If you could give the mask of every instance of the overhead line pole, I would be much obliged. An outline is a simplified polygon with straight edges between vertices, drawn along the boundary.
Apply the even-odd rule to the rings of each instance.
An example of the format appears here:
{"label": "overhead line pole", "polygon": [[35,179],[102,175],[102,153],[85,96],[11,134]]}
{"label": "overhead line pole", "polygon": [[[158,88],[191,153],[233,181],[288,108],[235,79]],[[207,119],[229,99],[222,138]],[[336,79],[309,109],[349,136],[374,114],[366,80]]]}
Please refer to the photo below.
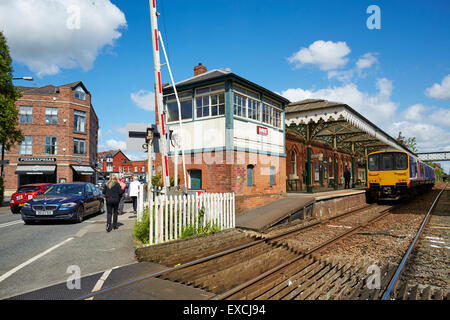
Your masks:
{"label": "overhead line pole", "polygon": [[158,28],[157,23],[156,0],[149,0],[150,10],[151,26],[152,42],[154,62],[155,80],[156,86],[155,84],[156,105],[157,115],[159,123],[158,129],[161,134],[160,144],[161,142],[161,156],[163,172],[163,177],[164,193],[167,194],[167,187],[170,186],[167,150],[167,134],[165,126],[165,113],[163,107],[163,101],[161,77],[161,71],[160,56],[158,42]]}

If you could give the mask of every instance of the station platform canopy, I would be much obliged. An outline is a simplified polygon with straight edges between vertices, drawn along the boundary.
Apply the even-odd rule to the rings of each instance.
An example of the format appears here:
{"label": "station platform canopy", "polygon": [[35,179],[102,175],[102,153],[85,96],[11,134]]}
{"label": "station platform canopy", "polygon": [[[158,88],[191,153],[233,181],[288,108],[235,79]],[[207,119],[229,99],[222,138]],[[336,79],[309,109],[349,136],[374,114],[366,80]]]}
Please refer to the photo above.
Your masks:
{"label": "station platform canopy", "polygon": [[328,144],[333,150],[342,149],[356,157],[364,157],[371,152],[388,149],[401,150],[413,155],[414,153],[378,127],[348,105],[341,103],[318,99],[309,99],[291,103],[286,108],[285,121],[287,128],[294,129],[305,139],[307,144],[316,141]]}
{"label": "station platform canopy", "polygon": [[404,151],[411,155],[415,154],[405,146],[379,128],[374,124],[352,108],[346,104],[318,99],[309,99],[291,103],[286,107],[285,114],[285,123],[287,128],[294,130],[300,134],[305,140],[307,148],[307,192],[312,192],[313,188],[311,166],[312,165],[311,146],[312,142],[320,142],[330,146],[334,153],[334,180],[332,183],[336,191],[338,188],[337,150],[340,150],[350,154],[352,158],[351,175],[353,188],[355,185],[355,159],[359,158],[365,164],[367,154],[375,151],[386,150],[399,150]]}

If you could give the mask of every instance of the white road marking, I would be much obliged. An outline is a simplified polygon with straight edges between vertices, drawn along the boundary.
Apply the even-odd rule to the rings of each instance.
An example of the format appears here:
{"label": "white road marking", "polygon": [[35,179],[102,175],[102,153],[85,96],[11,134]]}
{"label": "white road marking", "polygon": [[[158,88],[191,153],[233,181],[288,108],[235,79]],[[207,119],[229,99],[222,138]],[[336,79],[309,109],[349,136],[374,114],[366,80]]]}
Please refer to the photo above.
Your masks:
{"label": "white road marking", "polygon": [[18,266],[9,271],[1,276],[0,278],[0,282],[4,281],[6,279],[16,272],[35,261],[54,250],[68,242],[75,238],[71,237],[56,245],[37,255]]}
{"label": "white road marking", "polygon": [[23,223],[23,221],[21,220],[17,220],[9,222],[1,224],[0,223],[0,228],[2,228],[18,224]]}
{"label": "white road marking", "polygon": [[[114,268],[113,268],[105,271],[101,277],[97,282],[91,292],[100,291],[104,283]],[[93,300],[94,297],[89,297],[91,298],[87,298],[86,300]]]}

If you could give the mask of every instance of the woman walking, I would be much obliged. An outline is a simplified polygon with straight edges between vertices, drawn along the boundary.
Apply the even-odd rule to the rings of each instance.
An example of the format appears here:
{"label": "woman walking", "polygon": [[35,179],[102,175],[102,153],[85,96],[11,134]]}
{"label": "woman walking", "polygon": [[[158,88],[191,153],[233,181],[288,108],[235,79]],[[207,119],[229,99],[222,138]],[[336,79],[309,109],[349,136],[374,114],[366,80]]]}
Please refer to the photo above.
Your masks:
{"label": "woman walking", "polygon": [[[106,231],[109,232],[113,229],[111,228],[117,229],[118,209],[119,204],[123,191],[119,183],[118,179],[116,175],[110,175],[110,179],[106,184],[103,190],[103,194],[105,195],[107,208],[107,220]],[[111,218],[113,221],[113,225],[111,225]]]}

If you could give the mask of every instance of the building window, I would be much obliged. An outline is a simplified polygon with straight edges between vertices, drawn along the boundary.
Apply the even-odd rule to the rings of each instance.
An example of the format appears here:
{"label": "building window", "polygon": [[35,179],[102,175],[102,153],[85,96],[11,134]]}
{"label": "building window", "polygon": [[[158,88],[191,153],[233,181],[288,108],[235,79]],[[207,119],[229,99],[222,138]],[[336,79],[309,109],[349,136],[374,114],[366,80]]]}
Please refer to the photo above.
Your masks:
{"label": "building window", "polygon": [[238,116],[245,117],[247,116],[246,107],[246,102],[247,98],[238,94],[234,94],[234,114]]}
{"label": "building window", "polygon": [[74,154],[78,154],[82,155],[86,154],[85,140],[81,139],[74,139]]}
{"label": "building window", "polygon": [[256,100],[249,98],[248,99],[248,118],[251,119],[258,121],[260,121],[260,102]]}
{"label": "building window", "polygon": [[214,86],[203,88],[196,89],[196,95],[195,99],[196,107],[196,117],[198,118],[210,116],[216,116],[225,114],[225,107],[224,84],[220,84]]}
{"label": "building window", "polygon": [[272,166],[270,168],[270,186],[276,185],[275,184],[275,168],[276,167]]}
{"label": "building window", "polygon": [[209,100],[209,94],[208,96],[198,97],[196,99],[196,116],[197,118],[209,116],[209,107],[210,109]]}
{"label": "building window", "polygon": [[134,168],[134,172],[138,172],[138,167],[136,165]]}
{"label": "building window", "polygon": [[200,170],[189,170],[190,189],[201,189],[202,187],[202,171]]}
{"label": "building window", "polygon": [[145,172],[146,170],[145,171],[145,166],[142,166],[142,171],[140,172]]}
{"label": "building window", "polygon": [[19,122],[22,123],[32,123],[33,121],[33,107],[29,106],[20,106],[19,109]]}
{"label": "building window", "polygon": [[112,172],[113,170],[113,165],[111,164],[107,164],[107,172]]}
{"label": "building window", "polygon": [[297,155],[295,151],[293,151],[291,155],[291,172],[293,176],[297,176]]}
{"label": "building window", "polygon": [[[192,95],[191,91],[186,91],[188,92],[183,92],[178,94],[178,95],[180,101],[181,115],[182,120],[192,119]],[[169,122],[174,121],[178,121],[179,119],[178,106],[175,95],[173,94],[166,97],[166,108],[168,112],[168,117],[167,121]]]}
{"label": "building window", "polygon": [[248,165],[247,168],[247,186],[253,186],[253,172],[254,166],[252,165]]}
{"label": "building window", "polygon": [[74,96],[76,99],[83,100],[83,101],[86,100],[86,94],[84,90],[83,90],[81,86],[79,86],[75,89],[74,94]]}
{"label": "building window", "polygon": [[31,136],[24,136],[24,140],[19,144],[19,154],[27,155],[31,155],[32,153],[32,147],[33,137]]}
{"label": "building window", "polygon": [[74,131],[78,133],[85,133],[86,131],[86,112],[75,110],[74,111]]}
{"label": "building window", "polygon": [[45,124],[58,124],[58,108],[45,107]]}
{"label": "building window", "polygon": [[45,139],[45,154],[57,155],[57,137],[46,136]]}

